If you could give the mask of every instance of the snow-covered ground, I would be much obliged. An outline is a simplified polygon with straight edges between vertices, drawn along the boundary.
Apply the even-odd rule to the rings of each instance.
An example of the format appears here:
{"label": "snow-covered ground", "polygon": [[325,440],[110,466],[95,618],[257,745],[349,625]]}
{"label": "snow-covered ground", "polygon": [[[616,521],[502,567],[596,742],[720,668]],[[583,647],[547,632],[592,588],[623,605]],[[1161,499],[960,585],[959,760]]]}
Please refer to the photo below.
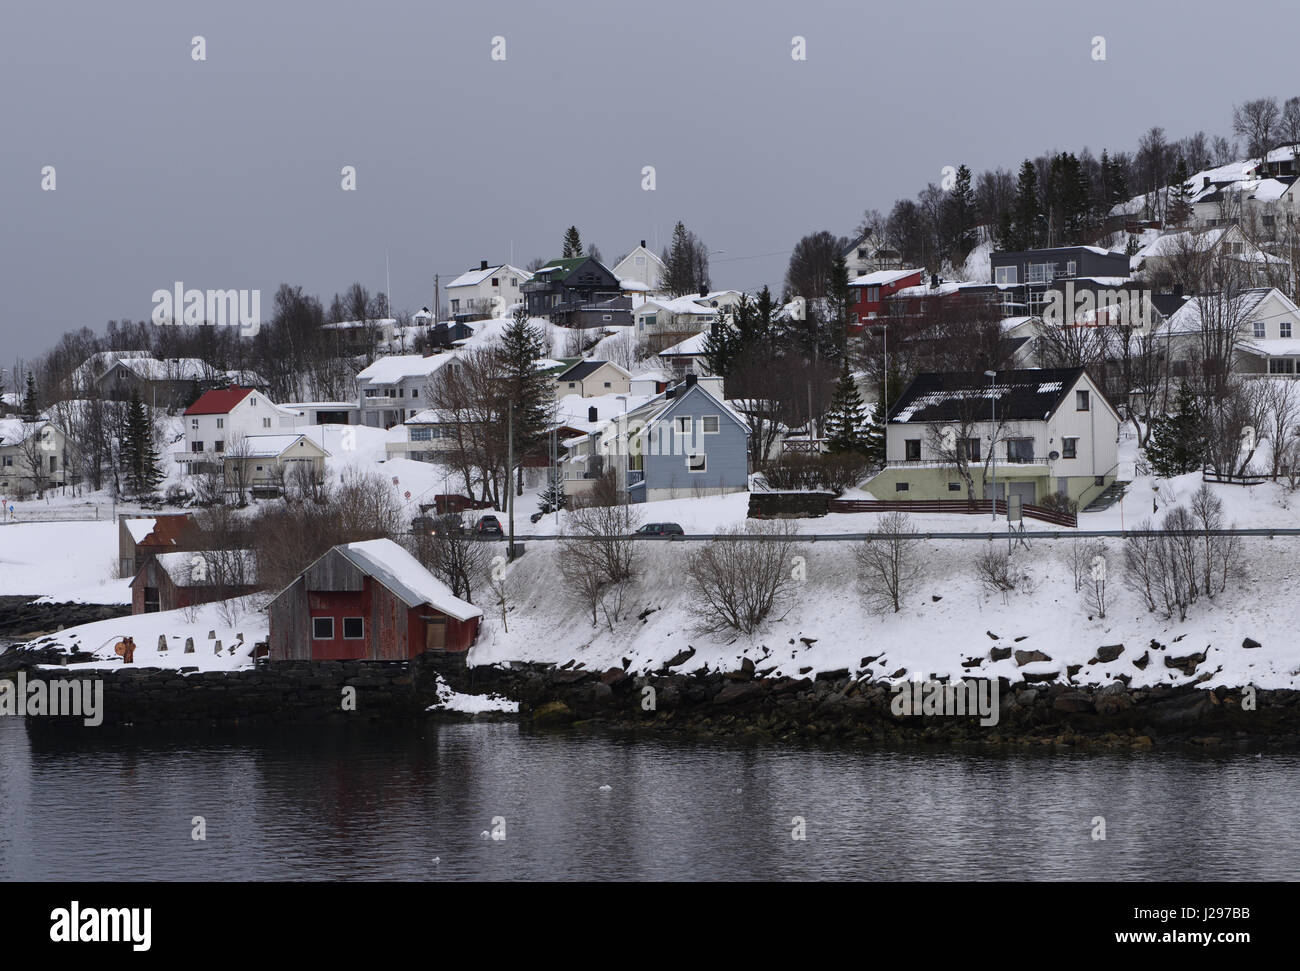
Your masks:
{"label": "snow-covered ground", "polygon": [[[166,668],[195,667],[202,671],[232,671],[250,667],[255,643],[266,639],[268,631],[266,615],[248,605],[232,625],[220,604],[209,604],[195,608],[126,616],[77,626],[32,641],[26,646],[61,647],[95,654],[97,660],[67,665],[68,671],[125,668],[124,660],[114,652],[115,643],[130,635],[137,644],[132,666]],[[194,653],[184,653],[186,637],[193,638]],[[167,637],[167,651],[158,651],[159,636]],[[220,654],[214,653],[217,640],[222,646]]]}
{"label": "snow-covered ground", "polygon": [[110,521],[80,522],[11,523],[0,528],[0,593],[7,595],[31,595],[55,602],[71,601],[110,604],[130,603],[129,579],[117,580],[118,532],[116,523]]}
{"label": "snow-covered ground", "polygon": [[[1169,621],[1147,611],[1137,593],[1124,586],[1120,540],[1109,543],[1110,599],[1106,619],[1090,618],[1063,559],[1073,541],[1036,540],[1013,556],[1018,571],[1030,579],[1005,596],[986,594],[976,578],[973,560],[988,544],[955,540],[924,542],[921,555],[922,576],[898,613],[878,613],[869,605],[857,577],[852,543],[806,545],[806,578],[760,634],[750,637],[696,633],[691,582],[684,568],[691,544],[646,543],[640,550],[640,575],[624,615],[613,631],[592,624],[589,612],[568,597],[558,570],[554,543],[535,543],[507,572],[515,593],[506,634],[495,608],[487,608],[483,631],[470,659],[477,664],[516,660],[565,662],[575,658],[592,671],[618,667],[629,657],[631,670],[653,670],[689,646],[697,653],[677,670],[734,669],[747,657],[760,669],[793,676],[845,668],[857,672],[864,657],[882,656],[868,668],[875,679],[906,670],[905,678],[935,675],[990,677],[1057,671],[1064,682],[1067,665],[1081,664],[1076,683],[1106,683],[1120,674],[1131,675],[1133,685],[1188,683],[1192,677],[1164,666],[1163,657],[1210,651],[1197,673],[1216,672],[1203,686],[1254,684],[1263,687],[1300,687],[1300,644],[1288,633],[1300,626],[1300,600],[1262,595],[1264,589],[1289,589],[1298,575],[1295,540],[1243,539],[1246,575],[1212,603],[1203,599],[1191,607],[1187,622]],[[991,647],[1042,651],[1053,660],[1018,667],[1015,660],[988,661]],[[1118,661],[1091,664],[1099,646],[1125,645]],[[1145,670],[1133,666],[1154,638],[1168,648],[1152,652]],[[1263,644],[1258,649],[1241,648],[1247,637]],[[964,668],[963,660],[984,658],[977,667]]]}
{"label": "snow-covered ground", "polygon": [[490,712],[518,713],[518,703],[494,694],[482,695],[470,695],[457,692],[440,677],[437,677],[437,691],[439,700],[436,704],[429,706],[428,711],[443,711],[470,714]]}

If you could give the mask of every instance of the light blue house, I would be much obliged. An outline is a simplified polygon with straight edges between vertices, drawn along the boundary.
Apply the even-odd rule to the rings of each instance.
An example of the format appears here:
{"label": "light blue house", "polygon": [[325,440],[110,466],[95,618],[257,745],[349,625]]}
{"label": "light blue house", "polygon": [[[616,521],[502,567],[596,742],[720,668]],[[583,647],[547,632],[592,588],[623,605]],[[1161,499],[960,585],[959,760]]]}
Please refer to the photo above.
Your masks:
{"label": "light blue house", "polygon": [[698,382],[693,374],[635,409],[613,418],[585,437],[565,442],[570,451],[565,461],[566,492],[577,497],[606,469],[614,472],[620,491],[626,491],[631,503],[717,495],[748,490],[749,427],[742,416]]}

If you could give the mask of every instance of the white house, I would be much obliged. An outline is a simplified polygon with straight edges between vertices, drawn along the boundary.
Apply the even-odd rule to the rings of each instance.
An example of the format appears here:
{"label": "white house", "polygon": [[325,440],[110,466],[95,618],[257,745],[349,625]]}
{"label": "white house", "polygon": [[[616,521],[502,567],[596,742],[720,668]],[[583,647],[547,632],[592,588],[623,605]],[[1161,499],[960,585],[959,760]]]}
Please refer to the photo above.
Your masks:
{"label": "white house", "polygon": [[479,268],[467,271],[447,284],[446,291],[451,316],[457,321],[504,316],[510,307],[522,302],[521,286],[533,277],[531,273],[508,264],[489,266],[487,261],[480,261]]}
{"label": "white house", "polygon": [[845,261],[850,278],[858,277],[877,271],[902,269],[901,254],[891,248],[878,237],[872,234],[866,234],[854,240],[844,254]]}
{"label": "white house", "polygon": [[304,477],[309,477],[311,482],[319,484],[324,481],[324,461],[330,454],[312,439],[301,433],[251,435],[235,441],[222,459],[224,476],[227,492],[240,480],[248,489],[281,492],[286,486],[305,481]]}
{"label": "white house", "polygon": [[611,361],[583,360],[555,374],[555,390],[557,398],[572,395],[587,397],[595,395],[626,394],[630,392],[631,373]]}
{"label": "white house", "polygon": [[958,459],[971,476],[975,499],[1019,495],[1024,503],[1036,504],[1051,494],[1066,494],[1082,508],[1114,481],[1118,470],[1119,415],[1083,368],[1021,369],[999,371],[991,378],[979,372],[919,374],[890,408],[886,428],[886,468],[870,480],[866,488],[879,499],[964,499],[970,497]]}
{"label": "white house", "polygon": [[662,260],[647,248],[645,240],[641,240],[639,245],[613,267],[611,272],[622,281],[630,281],[644,285],[641,289],[653,292],[660,288],[666,268]]}
{"label": "white house", "polygon": [[1175,375],[1185,374],[1189,355],[1198,349],[1203,317],[1226,323],[1237,321],[1239,325],[1239,338],[1232,370],[1240,374],[1266,374],[1292,376],[1300,374],[1300,307],[1277,288],[1260,287],[1243,290],[1234,295],[1207,294],[1190,298],[1169,317],[1167,324]]}
{"label": "white house", "polygon": [[296,411],[280,407],[256,389],[233,386],[207,392],[186,409],[183,415],[186,450],[176,455],[176,460],[184,466],[186,473],[199,472],[206,464],[219,461],[236,440],[259,435],[280,434],[294,431],[304,421]]}
{"label": "white house", "polygon": [[426,389],[430,376],[444,366],[460,367],[455,354],[438,354],[427,357],[415,355],[391,355],[380,358],[357,374],[361,424],[371,427],[391,428],[427,406],[425,400]]}
{"label": "white house", "polygon": [[0,497],[22,494],[71,483],[75,481],[68,467],[67,437],[61,428],[49,421],[25,422],[18,418],[0,419]]}

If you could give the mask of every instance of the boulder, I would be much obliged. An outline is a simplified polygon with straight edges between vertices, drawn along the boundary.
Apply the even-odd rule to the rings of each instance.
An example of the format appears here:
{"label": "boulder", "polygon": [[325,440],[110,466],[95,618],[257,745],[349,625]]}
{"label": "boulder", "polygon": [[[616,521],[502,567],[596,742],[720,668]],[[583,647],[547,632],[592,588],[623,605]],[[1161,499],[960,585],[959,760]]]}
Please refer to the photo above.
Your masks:
{"label": "boulder", "polygon": [[533,725],[544,726],[555,726],[566,725],[576,720],[576,715],[568,705],[560,701],[553,701],[544,704],[532,712],[531,718]]}
{"label": "boulder", "polygon": [[995,647],[991,649],[989,656],[992,661],[1000,661],[1008,659],[1012,656],[1012,648],[1008,647],[1003,648]]}
{"label": "boulder", "polygon": [[1097,659],[1101,662],[1110,662],[1115,660],[1124,652],[1124,647],[1121,643],[1116,645],[1103,646],[1097,649]]}
{"label": "boulder", "polygon": [[666,662],[664,666],[668,668],[674,667],[683,664],[694,656],[696,652],[694,648],[689,646],[684,650],[679,652]]}
{"label": "boulder", "polygon": [[1248,637],[1243,640],[1242,647],[1244,649],[1256,649],[1262,646],[1259,642],[1249,637]]}
{"label": "boulder", "polygon": [[1022,667],[1028,663],[1051,661],[1053,659],[1039,650],[1030,651],[1016,650],[1014,654],[1017,665]]}

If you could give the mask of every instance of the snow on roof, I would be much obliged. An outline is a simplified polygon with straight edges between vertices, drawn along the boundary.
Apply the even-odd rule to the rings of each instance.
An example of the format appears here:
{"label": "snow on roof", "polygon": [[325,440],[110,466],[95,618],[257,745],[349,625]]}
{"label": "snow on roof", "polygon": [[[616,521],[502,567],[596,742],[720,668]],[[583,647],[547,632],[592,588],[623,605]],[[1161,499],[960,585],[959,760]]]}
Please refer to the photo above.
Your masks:
{"label": "snow on roof", "polygon": [[1212,318],[1221,318],[1225,323],[1235,319],[1244,325],[1251,322],[1256,311],[1264,299],[1272,292],[1271,288],[1263,287],[1244,290],[1232,297],[1228,308],[1220,308],[1221,295],[1211,294],[1190,298],[1169,317],[1167,327],[1171,333],[1200,333],[1202,326],[1202,303],[1210,309]]}
{"label": "snow on roof", "polygon": [[851,280],[849,286],[869,286],[886,285],[916,274],[924,273],[919,269],[902,269],[900,270],[881,270],[868,273]]}
{"label": "snow on roof", "polygon": [[124,519],[124,524],[133,542],[138,544],[152,532],[157,522],[157,518]]}
{"label": "snow on roof", "polygon": [[462,621],[482,616],[481,609],[456,597],[447,586],[433,576],[413,555],[390,539],[379,539],[337,546],[337,550],[365,574],[374,578],[400,598],[409,608],[427,604],[442,613]]}
{"label": "snow on roof", "polygon": [[301,439],[311,442],[319,447],[318,443],[300,432],[290,434],[264,435],[245,435],[242,440],[246,445],[246,449],[240,454],[236,454],[236,446],[232,442],[232,449],[224,454],[232,458],[246,457],[251,458],[274,458],[281,455]]}
{"label": "snow on roof", "polygon": [[244,585],[256,584],[256,558],[253,550],[230,550],[217,552],[172,552],[157,554],[155,558],[159,566],[164,570],[175,585],[183,587],[204,586],[210,582],[208,558],[212,558],[211,568],[220,569],[223,563],[228,564],[232,571],[238,570],[238,576],[245,581]]}
{"label": "snow on roof", "polygon": [[357,374],[357,380],[367,380],[379,384],[389,384],[396,383],[406,378],[428,376],[456,356],[452,354],[442,354],[426,357],[416,355],[391,355],[380,358]]}
{"label": "snow on roof", "polygon": [[[594,431],[608,421],[624,413],[637,409],[652,399],[655,395],[639,395],[635,394],[617,395],[610,394],[588,397],[573,394],[560,397],[556,407],[556,422],[579,431]],[[596,408],[597,417],[595,421],[589,419],[591,408]]]}
{"label": "snow on roof", "polygon": [[700,333],[675,344],[658,353],[660,357],[699,355],[705,353],[705,342],[708,336],[706,333]]}
{"label": "snow on roof", "polygon": [[0,419],[0,446],[11,446],[19,444],[28,438],[29,429],[34,430],[45,424],[45,422],[29,423],[23,421],[19,418]]}

